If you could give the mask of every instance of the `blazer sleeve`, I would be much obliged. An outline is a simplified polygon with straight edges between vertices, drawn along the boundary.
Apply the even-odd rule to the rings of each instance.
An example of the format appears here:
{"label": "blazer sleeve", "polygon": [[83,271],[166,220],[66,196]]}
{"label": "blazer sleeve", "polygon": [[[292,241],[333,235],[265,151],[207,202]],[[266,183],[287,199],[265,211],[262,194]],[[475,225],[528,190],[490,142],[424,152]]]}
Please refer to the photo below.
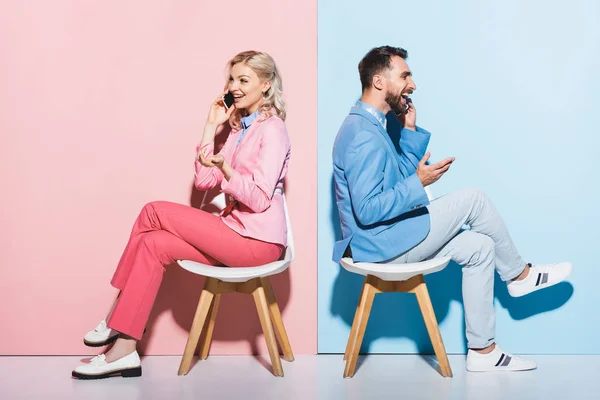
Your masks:
{"label": "blazer sleeve", "polygon": [[[196,147],[195,174],[195,179],[194,183],[196,188],[203,191],[211,189],[217,185],[222,183],[224,177],[220,169],[216,167],[206,167],[202,165],[198,159],[199,153],[206,157],[214,154],[214,142],[208,143],[203,146],[200,144]],[[234,131],[231,131],[228,136],[221,150],[218,154],[221,154],[227,162],[230,162],[232,150]]]}
{"label": "blazer sleeve", "polygon": [[203,146],[199,143],[196,149],[196,157],[194,165],[195,167],[195,177],[194,184],[197,189],[202,191],[211,189],[220,183],[223,178],[223,174],[218,168],[212,167],[206,167],[201,164],[198,157],[201,153],[204,157],[209,156],[214,154],[214,143],[208,143]]}
{"label": "blazer sleeve", "polygon": [[401,132],[399,143],[400,153],[400,161],[401,169],[404,175],[408,176],[416,173],[416,170],[420,161],[425,155],[431,135],[429,132],[417,126],[415,131],[403,128]]}
{"label": "blazer sleeve", "polygon": [[387,159],[390,155],[385,146],[383,139],[368,131],[361,131],[353,139],[348,148],[344,158],[344,168],[348,184],[354,212],[360,224],[367,226],[393,219],[415,208],[430,204],[427,195],[417,175],[413,174],[398,182],[391,188],[384,191],[383,186],[385,174],[390,172],[386,170]]}

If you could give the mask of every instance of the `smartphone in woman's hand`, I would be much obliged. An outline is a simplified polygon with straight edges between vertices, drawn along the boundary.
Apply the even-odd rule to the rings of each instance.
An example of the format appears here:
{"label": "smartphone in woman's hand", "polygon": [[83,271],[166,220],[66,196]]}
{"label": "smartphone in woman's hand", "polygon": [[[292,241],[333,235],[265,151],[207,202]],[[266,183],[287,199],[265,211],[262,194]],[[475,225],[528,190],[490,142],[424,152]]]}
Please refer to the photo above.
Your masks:
{"label": "smartphone in woman's hand", "polygon": [[228,109],[232,106],[234,102],[234,98],[233,94],[229,91],[223,96],[223,102],[226,108],[227,109]]}

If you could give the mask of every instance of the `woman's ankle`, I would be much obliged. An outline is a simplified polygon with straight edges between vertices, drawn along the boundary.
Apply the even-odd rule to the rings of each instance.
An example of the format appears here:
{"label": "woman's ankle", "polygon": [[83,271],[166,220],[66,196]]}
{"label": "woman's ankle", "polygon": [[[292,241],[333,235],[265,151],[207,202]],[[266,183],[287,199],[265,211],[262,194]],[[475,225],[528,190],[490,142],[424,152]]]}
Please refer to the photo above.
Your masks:
{"label": "woman's ankle", "polygon": [[115,342],[108,352],[105,353],[106,358],[107,362],[113,362],[126,356],[136,351],[137,344],[137,340],[126,335],[121,334],[119,338]]}

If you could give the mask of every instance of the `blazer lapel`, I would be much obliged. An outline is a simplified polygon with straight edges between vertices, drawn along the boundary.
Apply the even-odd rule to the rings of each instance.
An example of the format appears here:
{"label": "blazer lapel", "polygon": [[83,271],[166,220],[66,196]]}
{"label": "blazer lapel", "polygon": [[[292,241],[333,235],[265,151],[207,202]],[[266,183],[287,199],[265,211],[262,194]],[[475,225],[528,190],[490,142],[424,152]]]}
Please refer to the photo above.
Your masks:
{"label": "blazer lapel", "polygon": [[263,121],[260,121],[256,120],[246,131],[244,135],[235,149],[232,155],[232,167],[234,167],[236,158],[242,147],[247,142],[249,137],[252,136],[253,132],[259,127],[262,122]]}
{"label": "blazer lapel", "polygon": [[365,118],[375,125],[376,128],[381,135],[382,135],[394,157],[399,167],[400,163],[400,156],[396,150],[390,136],[377,119],[370,113],[358,107],[353,107],[350,113],[353,114],[359,115]]}

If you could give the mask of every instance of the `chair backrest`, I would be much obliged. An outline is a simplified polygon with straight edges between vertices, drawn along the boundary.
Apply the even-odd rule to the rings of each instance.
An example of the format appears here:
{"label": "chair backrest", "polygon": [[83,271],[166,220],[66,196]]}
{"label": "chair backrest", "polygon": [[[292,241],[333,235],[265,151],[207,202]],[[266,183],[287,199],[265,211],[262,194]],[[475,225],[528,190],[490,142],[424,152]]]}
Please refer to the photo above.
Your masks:
{"label": "chair backrest", "polygon": [[291,223],[287,206],[287,202],[284,194],[282,193],[283,202],[286,221],[287,231],[287,245],[285,251],[285,255],[284,260],[290,262],[295,259],[295,249],[292,230],[291,227]]}
{"label": "chair backrest", "polygon": [[219,215],[222,210],[226,207],[226,198],[224,193],[220,192],[220,188],[216,187],[205,192],[199,209],[209,212],[214,215]]}
{"label": "chair backrest", "polygon": [[[219,215],[221,211],[226,207],[226,198],[224,193],[217,192],[213,189],[205,192],[200,208],[215,215]],[[282,193],[283,202],[287,231],[287,244],[283,260],[289,262],[293,261],[295,258],[295,249],[289,214],[285,194]]]}

